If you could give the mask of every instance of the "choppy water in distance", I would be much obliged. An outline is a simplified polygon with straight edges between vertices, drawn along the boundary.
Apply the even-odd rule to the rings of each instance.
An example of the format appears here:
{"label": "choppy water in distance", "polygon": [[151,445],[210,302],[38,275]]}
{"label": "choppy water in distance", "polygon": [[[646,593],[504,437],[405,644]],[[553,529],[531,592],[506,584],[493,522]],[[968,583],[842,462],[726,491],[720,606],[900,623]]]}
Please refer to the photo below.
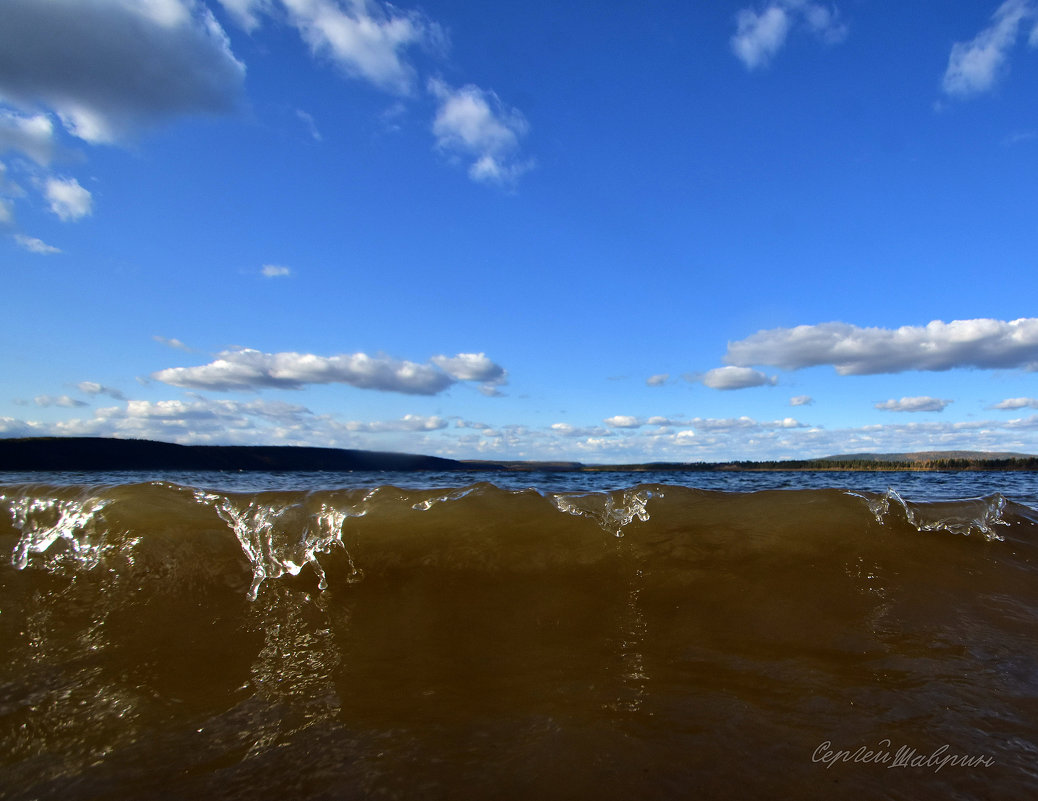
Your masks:
{"label": "choppy water in distance", "polygon": [[1030,473],[570,473],[0,474],[0,799],[629,799],[741,798],[1033,799],[1038,790],[1038,476]]}
{"label": "choppy water in distance", "polygon": [[506,490],[534,489],[557,492],[590,492],[623,489],[639,483],[677,485],[685,487],[728,492],[749,492],[780,489],[843,489],[883,492],[891,488],[914,500],[946,500],[1000,493],[1015,501],[1038,508],[1038,472],[823,471],[786,472],[780,471],[741,472],[649,471],[645,472],[457,471],[360,471],[338,472],[319,471],[239,472],[214,471],[96,472],[0,472],[0,486],[13,484],[94,485],[133,484],[156,481],[236,492],[256,492],[268,490],[309,490],[393,486],[408,489],[437,489],[458,487],[487,482]]}

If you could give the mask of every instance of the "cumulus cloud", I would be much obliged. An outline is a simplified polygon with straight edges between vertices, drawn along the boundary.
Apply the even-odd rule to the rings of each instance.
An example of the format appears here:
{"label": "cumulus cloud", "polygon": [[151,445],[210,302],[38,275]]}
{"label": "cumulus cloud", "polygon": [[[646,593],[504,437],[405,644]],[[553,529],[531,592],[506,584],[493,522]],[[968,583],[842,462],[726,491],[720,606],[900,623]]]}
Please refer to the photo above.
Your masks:
{"label": "cumulus cloud", "polygon": [[50,210],[63,221],[75,221],[92,213],[92,195],[73,178],[59,178],[53,177],[48,179],[45,184],[45,195],[50,205]]}
{"label": "cumulus cloud", "polygon": [[[441,26],[419,11],[405,10],[377,0],[219,0],[227,12],[247,31],[259,27],[263,17],[279,9],[316,55],[330,59],[350,77],[363,80],[384,91],[405,98],[414,96],[419,79],[412,51],[421,50],[443,55],[447,47],[447,35]],[[426,90],[438,102],[432,129],[439,151],[467,164],[469,177],[476,182],[509,186],[532,166],[532,160],[519,158],[519,143],[529,127],[520,111],[505,105],[494,92],[469,84],[455,89],[436,77],[425,81]],[[308,113],[297,112],[317,141],[321,138]],[[403,107],[398,102],[391,113],[398,115]]]}
{"label": "cumulus cloud", "polygon": [[795,407],[798,406],[811,405],[814,401],[812,397],[808,395],[798,395],[790,398],[790,405]]}
{"label": "cumulus cloud", "polygon": [[[131,437],[190,443],[319,445],[333,447],[379,448],[388,436],[394,449],[464,458],[517,458],[618,463],[644,461],[704,461],[805,458],[844,453],[951,450],[1038,452],[1038,414],[1006,420],[973,420],[962,422],[907,422],[834,429],[807,425],[793,418],[758,420],[747,416],[682,420],[649,417],[645,426],[623,429],[562,422],[540,428],[506,423],[494,426],[457,419],[452,427],[440,416],[407,415],[396,420],[339,422],[331,415],[318,415],[301,406],[281,402],[212,400],[196,396],[186,400],[134,401],[95,410],[89,418],[47,422],[0,418],[0,436],[105,436]],[[655,427],[661,420],[675,425]]]}
{"label": "cumulus cloud", "polygon": [[942,84],[943,91],[949,95],[963,97],[979,94],[991,89],[1006,71],[1009,52],[1017,41],[1019,29],[1030,25],[1029,43],[1031,47],[1038,45],[1038,28],[1035,24],[1038,17],[1038,5],[1032,0],[1007,0],[993,13],[990,24],[969,41],[955,43],[952,48]]}
{"label": "cumulus cloud", "polygon": [[875,404],[875,409],[886,411],[909,412],[941,412],[953,401],[924,396],[904,397],[898,400],[892,399]]}
{"label": "cumulus cloud", "polygon": [[58,248],[50,245],[37,238],[32,237],[19,233],[15,233],[14,238],[17,244],[24,249],[30,252],[45,255],[57,254],[63,252]]}
{"label": "cumulus cloud", "polygon": [[784,45],[790,31],[794,26],[803,27],[825,42],[834,43],[843,39],[846,34],[846,27],[839,19],[836,10],[809,0],[773,0],[759,12],[748,8],[739,11],[736,16],[737,31],[729,41],[733,52],[749,70],[766,66]]}
{"label": "cumulus cloud", "polygon": [[777,378],[768,376],[760,371],[748,367],[734,366],[726,366],[707,371],[700,379],[703,384],[711,388],[719,390],[733,390],[768,385],[773,385],[777,383]]}
{"label": "cumulus cloud", "polygon": [[454,380],[481,382],[480,392],[489,397],[496,397],[501,395],[499,387],[507,382],[507,373],[503,368],[492,361],[483,353],[460,353],[453,357],[439,356],[434,356],[430,361],[445,372]]}
{"label": "cumulus cloud", "polygon": [[267,278],[286,277],[290,276],[292,272],[290,268],[284,266],[268,264],[263,266],[260,271],[262,276]]}
{"label": "cumulus cloud", "polygon": [[642,421],[637,417],[626,415],[615,415],[603,421],[609,426],[615,428],[636,428],[643,425]]}
{"label": "cumulus cloud", "polygon": [[41,104],[53,110],[70,133],[89,143],[109,143],[122,140],[140,130],[174,116],[197,113],[226,113],[237,107],[244,79],[244,66],[233,57],[226,36],[206,6],[196,0],[153,0],[144,3],[125,0],[46,0],[4,0],[4,23],[0,28],[0,96],[14,106],[34,112]]}
{"label": "cumulus cloud", "polygon": [[504,378],[505,374],[504,369],[489,359],[485,353],[460,353],[453,357],[448,357],[440,355],[432,357],[430,361],[456,380],[462,380],[486,382],[498,381]]}
{"label": "cumulus cloud", "polygon": [[763,330],[741,341],[729,343],[724,361],[735,366],[768,365],[792,370],[821,365],[832,365],[840,375],[860,375],[903,372],[909,370],[938,371],[960,368],[1022,368],[1032,370],[1038,368],[1038,318],[1023,318],[1008,322],[991,319],[958,320],[950,322],[934,321],[924,326],[904,326],[898,329],[866,328],[838,322]]}
{"label": "cumulus cloud", "polygon": [[[426,395],[436,394],[460,380],[486,380],[484,376],[502,377],[505,371],[480,354],[459,354],[454,357],[435,356],[430,365],[398,360],[383,356],[373,357],[363,353],[345,354],[328,357],[290,352],[282,353],[266,353],[252,349],[223,351],[212,363],[196,367],[171,368],[159,371],[151,376],[157,380],[178,387],[224,391],[268,388],[299,389],[308,384],[344,383],[358,388]],[[442,367],[437,362],[456,370],[454,375]]]}
{"label": "cumulus cloud", "polygon": [[646,379],[646,386],[661,386],[669,380],[670,375],[665,373],[663,374],[655,374]]}
{"label": "cumulus cloud", "polygon": [[438,109],[433,124],[433,131],[439,148],[444,152],[470,160],[469,175],[474,181],[501,184],[510,184],[531,167],[531,163],[518,158],[519,140],[527,133],[528,125],[524,116],[518,110],[506,107],[494,93],[470,84],[459,88],[452,88],[439,79],[431,79],[428,84],[429,91],[438,101]]}
{"label": "cumulus cloud", "polygon": [[1006,399],[992,406],[991,408],[1001,410],[1015,410],[1023,408],[1033,408],[1038,409],[1038,399],[1034,398],[1020,397],[1014,398]]}

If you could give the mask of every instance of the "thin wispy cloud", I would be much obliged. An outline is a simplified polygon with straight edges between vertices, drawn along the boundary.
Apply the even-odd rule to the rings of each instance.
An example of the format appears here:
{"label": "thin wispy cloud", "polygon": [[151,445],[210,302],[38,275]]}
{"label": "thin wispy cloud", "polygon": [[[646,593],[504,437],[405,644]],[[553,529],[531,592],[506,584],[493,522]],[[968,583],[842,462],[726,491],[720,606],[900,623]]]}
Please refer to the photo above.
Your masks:
{"label": "thin wispy cloud", "polygon": [[784,46],[791,30],[803,29],[825,43],[837,43],[846,37],[847,29],[835,8],[806,0],[773,0],[761,9],[746,8],[739,11],[736,16],[736,33],[732,36],[730,43],[733,53],[750,70],[766,67]]}
{"label": "thin wispy cloud", "polygon": [[76,384],[76,388],[81,392],[88,395],[95,396],[103,395],[118,400],[125,400],[126,398],[121,390],[103,385],[97,382],[87,381],[83,381]]}
{"label": "thin wispy cloud", "polygon": [[292,275],[292,270],[285,266],[279,265],[267,264],[262,267],[260,271],[261,275],[266,278],[275,278],[288,277]]}
{"label": "thin wispy cloud", "polygon": [[317,126],[315,119],[311,114],[300,109],[295,109],[296,116],[305,126],[310,136],[315,142],[319,142],[323,141],[323,137]]}
{"label": "thin wispy cloud", "polygon": [[155,342],[174,349],[188,352],[192,352],[193,349],[177,338],[168,338],[158,335],[154,335],[152,338]]}
{"label": "thin wispy cloud", "polygon": [[68,408],[74,408],[86,406],[86,402],[71,397],[67,395],[56,396],[44,395],[38,395],[33,400],[34,404],[41,407],[49,407],[54,406]]}
{"label": "thin wispy cloud", "polygon": [[942,89],[945,94],[956,97],[967,97],[990,91],[1007,72],[1010,51],[1014,48],[1022,31],[1027,32],[1028,47],[1038,46],[1038,4],[1033,0],[1005,0],[992,15],[990,24],[969,41],[954,43],[942,82]]}
{"label": "thin wispy cloud", "polygon": [[63,252],[58,248],[50,245],[37,238],[18,233],[16,233],[13,238],[20,247],[30,252],[42,255],[51,255]]}

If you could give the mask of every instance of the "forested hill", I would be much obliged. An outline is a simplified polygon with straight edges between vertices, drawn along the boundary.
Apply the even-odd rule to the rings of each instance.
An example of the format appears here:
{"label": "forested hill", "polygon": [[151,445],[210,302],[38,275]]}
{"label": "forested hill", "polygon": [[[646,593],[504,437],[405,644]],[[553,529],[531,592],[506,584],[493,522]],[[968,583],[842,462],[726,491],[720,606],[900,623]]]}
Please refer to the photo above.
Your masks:
{"label": "forested hill", "polygon": [[179,470],[282,471],[466,471],[487,470],[587,472],[610,471],[857,471],[1038,470],[1038,456],[1025,454],[958,451],[893,454],[848,454],[808,460],[620,464],[616,465],[589,465],[576,462],[550,462],[459,460],[412,454],[314,447],[263,446],[183,445],[145,440],[73,437],[0,439],[0,471],[175,471]]}
{"label": "forested hill", "polygon": [[235,446],[183,445],[145,440],[70,437],[66,438],[42,438],[0,439],[0,470],[41,471],[231,470],[238,471],[463,470],[473,469],[460,461],[437,457],[396,453],[312,447],[270,446]]}

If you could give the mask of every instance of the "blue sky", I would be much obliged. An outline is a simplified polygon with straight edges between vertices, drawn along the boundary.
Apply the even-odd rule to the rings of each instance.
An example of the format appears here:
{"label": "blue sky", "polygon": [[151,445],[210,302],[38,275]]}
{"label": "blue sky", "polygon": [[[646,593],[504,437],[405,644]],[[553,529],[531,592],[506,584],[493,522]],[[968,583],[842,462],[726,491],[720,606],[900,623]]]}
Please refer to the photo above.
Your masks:
{"label": "blue sky", "polygon": [[474,4],[453,0],[397,5],[361,0],[7,0],[0,11],[0,256],[4,285],[0,436],[65,435],[139,437],[186,443],[293,444],[409,451],[467,458],[572,459],[589,462],[795,458],[848,452],[972,449],[1038,452],[1038,106],[1038,0],[878,3],[873,0],[716,2]]}

